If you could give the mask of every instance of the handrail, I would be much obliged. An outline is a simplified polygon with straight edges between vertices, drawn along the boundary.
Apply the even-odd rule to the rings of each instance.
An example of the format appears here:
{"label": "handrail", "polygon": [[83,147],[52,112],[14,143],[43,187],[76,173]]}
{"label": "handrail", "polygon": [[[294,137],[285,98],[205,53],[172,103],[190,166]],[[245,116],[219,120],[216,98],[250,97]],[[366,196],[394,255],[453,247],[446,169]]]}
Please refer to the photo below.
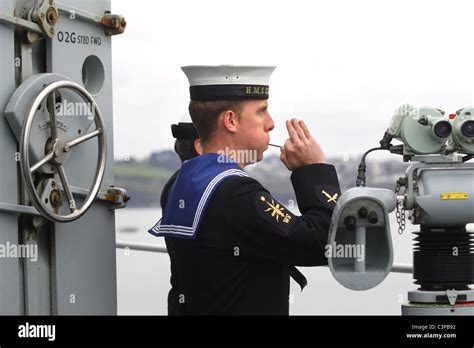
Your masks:
{"label": "handrail", "polygon": [[117,248],[127,249],[133,249],[143,251],[156,252],[163,253],[167,253],[167,251],[166,247],[162,246],[155,245],[147,243],[128,242],[126,241],[117,241],[116,244]]}
{"label": "handrail", "polygon": [[[117,248],[127,249],[132,249],[142,251],[154,252],[163,253],[167,253],[166,247],[162,246],[155,245],[147,243],[142,243],[122,241],[117,241],[116,244]],[[409,264],[396,263],[392,265],[391,273],[400,273],[413,274],[413,266]]]}

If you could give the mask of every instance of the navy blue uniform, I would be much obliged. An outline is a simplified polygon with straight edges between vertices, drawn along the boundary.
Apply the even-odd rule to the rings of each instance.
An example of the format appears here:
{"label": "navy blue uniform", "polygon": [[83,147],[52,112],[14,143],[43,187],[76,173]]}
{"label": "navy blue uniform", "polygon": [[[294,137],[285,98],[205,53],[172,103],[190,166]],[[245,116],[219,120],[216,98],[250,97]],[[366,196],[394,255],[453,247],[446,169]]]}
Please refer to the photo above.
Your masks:
{"label": "navy blue uniform", "polygon": [[[170,315],[289,315],[289,291],[290,273],[292,266],[317,266],[326,265],[325,249],[332,212],[340,193],[339,185],[335,168],[328,164],[313,164],[301,167],[293,171],[291,178],[301,216],[296,216],[280,203],[257,181],[249,177],[233,176],[226,179],[217,189],[210,200],[198,230],[196,239],[165,238],[171,263],[171,289],[168,299],[168,311]],[[163,190],[161,200],[163,209],[171,185],[177,177],[176,172]]]}

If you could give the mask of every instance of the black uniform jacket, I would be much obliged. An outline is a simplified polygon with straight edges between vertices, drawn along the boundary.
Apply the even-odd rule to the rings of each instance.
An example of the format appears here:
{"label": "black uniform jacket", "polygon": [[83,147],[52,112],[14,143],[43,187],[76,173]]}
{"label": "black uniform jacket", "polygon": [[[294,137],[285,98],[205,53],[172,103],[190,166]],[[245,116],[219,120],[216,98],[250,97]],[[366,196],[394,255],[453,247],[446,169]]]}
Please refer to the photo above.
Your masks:
{"label": "black uniform jacket", "polygon": [[[222,182],[211,198],[197,233],[196,239],[165,238],[171,264],[171,288],[168,298],[168,315],[289,315],[289,292],[290,270],[292,266],[313,266],[326,265],[325,248],[328,238],[329,225],[333,209],[340,194],[340,190],[335,168],[328,164],[313,164],[301,167],[293,171],[291,178],[301,216],[296,216],[280,203],[257,181],[249,177],[232,176]],[[176,171],[162,191],[161,204],[164,209],[169,190],[177,175]]]}

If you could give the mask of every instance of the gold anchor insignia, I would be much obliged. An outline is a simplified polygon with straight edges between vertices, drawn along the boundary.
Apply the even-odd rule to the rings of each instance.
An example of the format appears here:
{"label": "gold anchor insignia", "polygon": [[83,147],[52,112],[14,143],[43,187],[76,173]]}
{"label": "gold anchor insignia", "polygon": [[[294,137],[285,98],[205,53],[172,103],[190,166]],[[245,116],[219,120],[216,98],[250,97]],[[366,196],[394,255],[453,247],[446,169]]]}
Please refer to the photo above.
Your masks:
{"label": "gold anchor insignia", "polygon": [[332,201],[335,203],[337,203],[338,193],[336,193],[332,196],[325,191],[323,189],[322,193],[328,198],[330,199],[326,202],[329,203]]}
{"label": "gold anchor insignia", "polygon": [[281,211],[285,210],[285,208],[280,206],[277,202],[276,206],[274,201],[272,198],[272,203],[271,203],[267,201],[266,200],[264,196],[260,196],[261,201],[266,203],[270,206],[269,208],[265,210],[265,212],[272,211],[271,216],[275,218],[278,223],[279,221],[279,216],[283,217],[283,222],[287,223],[288,225],[290,218],[291,220],[291,215],[287,214],[285,214]]}

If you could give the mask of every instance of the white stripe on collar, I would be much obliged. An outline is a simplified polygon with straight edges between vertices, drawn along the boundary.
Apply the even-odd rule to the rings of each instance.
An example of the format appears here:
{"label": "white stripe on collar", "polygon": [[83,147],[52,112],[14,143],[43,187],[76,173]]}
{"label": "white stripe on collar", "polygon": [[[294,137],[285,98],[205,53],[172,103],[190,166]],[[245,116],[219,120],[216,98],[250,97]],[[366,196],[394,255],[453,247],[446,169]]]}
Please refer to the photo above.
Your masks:
{"label": "white stripe on collar", "polygon": [[230,169],[223,172],[218,175],[209,183],[204,192],[200,200],[194,216],[193,223],[192,227],[179,225],[161,225],[161,218],[154,227],[149,231],[153,231],[155,235],[162,234],[177,234],[182,235],[193,236],[196,231],[196,227],[198,226],[203,209],[214,187],[226,177],[234,175],[245,177],[248,177],[247,173],[241,170],[237,169]]}

